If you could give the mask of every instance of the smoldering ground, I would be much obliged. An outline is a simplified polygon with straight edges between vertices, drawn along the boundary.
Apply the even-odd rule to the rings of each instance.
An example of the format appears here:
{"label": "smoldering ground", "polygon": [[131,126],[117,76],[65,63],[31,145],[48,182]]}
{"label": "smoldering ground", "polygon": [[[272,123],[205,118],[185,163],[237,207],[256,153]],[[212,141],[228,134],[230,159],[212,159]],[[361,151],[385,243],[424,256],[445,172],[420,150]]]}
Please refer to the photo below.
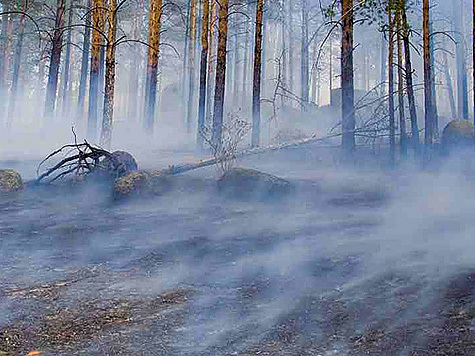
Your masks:
{"label": "smoldering ground", "polygon": [[[371,165],[358,168],[333,168],[330,149],[309,147],[244,159],[239,165],[260,169],[290,180],[296,188],[291,195],[276,201],[239,200],[221,197],[216,191],[214,170],[210,168],[183,175],[173,190],[160,197],[116,204],[104,186],[89,186],[72,190],[45,188],[2,198],[0,220],[1,243],[0,256],[1,280],[0,327],[3,337],[16,330],[17,343],[6,351],[20,354],[28,348],[42,349],[47,354],[159,354],[174,355],[277,354],[352,354],[396,355],[405,354],[473,354],[474,343],[471,327],[474,315],[473,290],[474,252],[472,206],[475,198],[473,160],[468,156],[449,159],[440,169],[425,172],[413,166],[387,171]],[[53,338],[56,325],[47,321],[63,315],[65,309],[74,315],[59,323],[62,334],[67,329],[75,330],[74,336]],[[107,318],[103,323],[92,313]],[[21,335],[30,335],[30,344]]]}

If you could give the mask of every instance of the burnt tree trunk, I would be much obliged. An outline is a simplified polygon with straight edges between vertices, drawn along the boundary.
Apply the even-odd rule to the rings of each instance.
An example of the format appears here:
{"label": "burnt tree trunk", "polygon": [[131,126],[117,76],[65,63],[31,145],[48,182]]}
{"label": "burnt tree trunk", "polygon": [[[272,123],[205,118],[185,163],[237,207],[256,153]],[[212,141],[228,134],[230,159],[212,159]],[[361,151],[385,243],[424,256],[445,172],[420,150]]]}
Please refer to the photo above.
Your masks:
{"label": "burnt tree trunk", "polygon": [[57,4],[55,24],[55,28],[52,41],[52,48],[50,58],[50,64],[46,91],[45,108],[44,117],[50,117],[54,114],[56,101],[59,69],[62,49],[63,37],[64,15],[65,5],[64,0],[57,0]]}
{"label": "burnt tree trunk", "polygon": [[189,134],[191,131],[191,127],[194,115],[194,106],[195,68],[195,46],[196,26],[196,22],[197,0],[190,0],[190,23],[189,30],[188,54],[189,62],[188,60],[189,82],[187,107],[186,122],[186,129]]}
{"label": "burnt tree trunk", "polygon": [[103,43],[103,30],[104,26],[103,15],[104,10],[103,9],[104,4],[103,0],[92,0],[92,24],[93,28],[92,33],[91,56],[90,80],[89,89],[88,116],[88,122],[87,135],[92,142],[97,138],[98,118],[98,104],[99,82],[99,64],[101,47]]}
{"label": "burnt tree trunk", "polygon": [[400,7],[402,24],[403,29],[402,34],[404,47],[405,61],[405,72],[406,76],[407,92],[411,124],[411,129],[412,143],[414,148],[417,153],[419,149],[419,131],[416,107],[415,97],[413,83],[413,73],[411,57],[411,49],[409,35],[410,37],[410,32],[406,13],[405,0],[401,0],[401,9]]}
{"label": "burnt tree trunk", "polygon": [[85,11],[86,11],[85,24],[82,50],[81,67],[80,80],[78,94],[78,100],[76,116],[79,120],[84,114],[84,107],[86,90],[88,69],[89,61],[90,45],[91,29],[89,28],[91,25],[91,0],[87,0],[86,8]]}
{"label": "burnt tree trunk", "polygon": [[347,151],[353,151],[355,147],[355,134],[354,91],[353,47],[353,25],[354,21],[353,0],[341,0],[342,10],[342,32],[341,55],[341,76],[342,98],[342,148]]}
{"label": "burnt tree trunk", "polygon": [[302,22],[301,31],[301,77],[301,110],[304,112],[307,108],[309,101],[309,58],[308,23],[308,11],[307,0],[301,0],[301,18]]}
{"label": "burnt tree trunk", "polygon": [[62,101],[62,111],[64,116],[69,108],[69,96],[70,80],[70,76],[71,68],[70,70],[71,51],[72,27],[71,29],[73,14],[73,0],[70,0],[69,3],[70,8],[68,14],[68,26],[66,40],[66,48],[64,66],[63,80]]}
{"label": "burnt tree trunk", "polygon": [[215,84],[214,109],[212,135],[211,141],[213,146],[218,147],[221,145],[224,108],[225,87],[226,79],[226,51],[227,43],[228,21],[228,7],[229,5],[228,0],[223,0],[218,3],[219,8],[218,17],[218,48],[217,52],[216,75]]}
{"label": "burnt tree trunk", "polygon": [[251,143],[252,147],[257,147],[260,143],[260,120],[261,122],[260,112],[261,79],[262,61],[263,19],[264,0],[257,0],[256,12],[254,49],[253,80],[252,112],[253,121],[252,122],[252,132]]}
{"label": "burnt tree trunk", "polygon": [[398,67],[397,65],[398,81],[398,97],[399,115],[400,137],[400,142],[401,156],[404,157],[407,155],[407,144],[406,121],[405,115],[404,92],[404,85],[403,60],[402,37],[402,29],[401,12],[399,8],[397,19],[397,59]]}
{"label": "burnt tree trunk", "polygon": [[199,101],[198,122],[197,138],[198,146],[202,149],[204,144],[205,126],[205,113],[207,81],[208,54],[209,22],[209,0],[202,0],[203,5],[202,18],[201,45],[202,44],[200,67]]}
{"label": "burnt tree trunk", "polygon": [[107,149],[111,146],[114,101],[115,81],[115,70],[116,62],[115,64],[116,43],[117,21],[117,0],[109,0],[108,13],[108,29],[106,51],[105,81],[104,96],[103,117],[100,144]]}
{"label": "burnt tree trunk", "polygon": [[16,31],[18,35],[18,37],[14,53],[13,70],[12,83],[11,90],[10,99],[7,117],[7,128],[10,128],[14,118],[15,112],[15,108],[17,99],[20,69],[21,60],[22,54],[23,42],[25,30],[25,15],[21,14],[18,26]]}
{"label": "burnt tree trunk", "polygon": [[429,0],[423,0],[423,51],[424,73],[424,87],[425,109],[425,142],[426,146],[432,146],[434,137],[433,131],[434,127],[434,119],[432,91],[432,81],[431,58],[430,44],[429,21]]}
{"label": "burnt tree trunk", "polygon": [[145,95],[145,120],[144,125],[146,130],[149,134],[153,133],[155,111],[157,92],[157,81],[158,69],[159,51],[162,10],[162,0],[152,0],[150,4],[150,17],[149,21],[148,44],[147,69]]}
{"label": "burnt tree trunk", "polygon": [[209,43],[208,48],[209,48],[207,76],[207,80],[206,105],[206,125],[209,125],[212,121],[212,105],[213,99],[212,95],[213,83],[215,71],[215,64],[216,48],[215,44],[216,40],[216,29],[217,13],[216,0],[211,0],[209,31]]}
{"label": "burnt tree trunk", "polygon": [[393,165],[395,161],[395,125],[394,90],[394,37],[395,33],[394,30],[395,20],[394,22],[392,3],[390,0],[388,3],[388,22],[389,26],[388,57],[388,95],[389,117],[389,125],[390,137],[389,135],[390,143],[390,161]]}

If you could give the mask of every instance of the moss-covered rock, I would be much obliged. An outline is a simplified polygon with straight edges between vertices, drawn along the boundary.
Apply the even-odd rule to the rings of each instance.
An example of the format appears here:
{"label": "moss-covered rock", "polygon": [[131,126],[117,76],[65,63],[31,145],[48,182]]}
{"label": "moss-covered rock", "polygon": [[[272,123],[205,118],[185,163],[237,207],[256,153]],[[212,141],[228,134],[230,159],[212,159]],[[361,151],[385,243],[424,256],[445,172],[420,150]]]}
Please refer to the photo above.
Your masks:
{"label": "moss-covered rock", "polygon": [[289,193],[292,189],[292,184],[285,180],[276,176],[251,169],[239,168],[234,168],[225,173],[217,182],[219,192],[229,197],[249,199],[250,198],[255,198],[260,200],[264,200],[281,197]]}
{"label": "moss-covered rock", "polygon": [[23,182],[21,177],[19,173],[13,170],[9,169],[0,169],[0,192],[14,192],[20,190],[23,186]]}
{"label": "moss-covered rock", "polygon": [[121,199],[134,196],[147,195],[159,195],[164,193],[169,190],[171,183],[171,175],[161,170],[138,170],[129,173],[115,181],[114,186],[114,197],[117,199]]}
{"label": "moss-covered rock", "polygon": [[445,127],[442,134],[442,145],[447,148],[454,147],[464,147],[473,146],[474,142],[474,126],[472,122],[468,120],[451,120]]}

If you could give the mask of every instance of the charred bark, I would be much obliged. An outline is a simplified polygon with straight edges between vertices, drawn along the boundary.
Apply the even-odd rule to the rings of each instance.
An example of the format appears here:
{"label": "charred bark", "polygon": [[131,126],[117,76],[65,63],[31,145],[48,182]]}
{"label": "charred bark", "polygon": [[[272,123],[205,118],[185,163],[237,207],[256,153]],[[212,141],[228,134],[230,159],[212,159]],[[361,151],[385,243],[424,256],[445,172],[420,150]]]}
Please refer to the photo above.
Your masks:
{"label": "charred bark", "polygon": [[342,148],[347,151],[353,151],[355,147],[355,136],[354,132],[355,128],[354,97],[354,81],[353,58],[353,25],[354,21],[353,0],[342,0],[342,32],[341,55],[341,76],[342,98],[342,130],[343,134],[342,139]]}
{"label": "charred bark", "polygon": [[104,147],[108,148],[111,146],[112,130],[114,102],[115,86],[115,70],[116,62],[115,64],[116,43],[117,21],[117,0],[109,0],[108,13],[108,29],[106,51],[105,81],[104,96],[103,117],[100,144]]}
{"label": "charred bark", "polygon": [[226,51],[227,43],[228,21],[228,0],[223,0],[218,3],[219,8],[218,17],[218,48],[217,52],[216,75],[215,84],[214,109],[212,135],[211,141],[214,147],[218,147],[221,145],[224,110],[225,82],[226,84]]}
{"label": "charred bark", "polygon": [[263,23],[263,18],[264,0],[258,0],[256,8],[256,20],[254,48],[253,83],[252,110],[252,115],[253,119],[252,126],[252,132],[251,143],[252,147],[257,147],[260,143],[260,120],[261,122],[260,112],[261,79],[262,61]]}
{"label": "charred bark", "polygon": [[104,4],[103,0],[92,0],[92,24],[93,28],[92,33],[91,56],[90,80],[89,91],[88,114],[88,122],[87,135],[91,140],[95,140],[97,136],[98,120],[98,104],[99,82],[99,64],[101,47],[103,43],[103,15],[103,8]]}
{"label": "charred bark", "polygon": [[198,123],[197,138],[198,145],[201,149],[204,145],[205,125],[205,113],[207,81],[208,54],[209,22],[209,0],[202,0],[203,5],[202,18],[202,25],[201,40],[202,48],[201,52],[200,69],[199,101]]}
{"label": "charred bark", "polygon": [[84,114],[84,106],[86,90],[86,86],[88,69],[89,61],[90,45],[91,29],[90,30],[91,22],[91,0],[87,0],[86,8],[85,11],[86,11],[85,24],[82,50],[81,67],[80,79],[78,96],[78,100],[76,116],[79,120]]}
{"label": "charred bark", "polygon": [[157,91],[157,86],[158,66],[161,24],[162,8],[162,0],[151,0],[148,40],[147,72],[145,94],[145,118],[144,127],[149,134],[153,133],[154,122]]}
{"label": "charred bark", "polygon": [[63,38],[64,15],[65,5],[64,0],[57,0],[57,6],[55,24],[55,28],[52,41],[52,48],[50,58],[50,64],[46,91],[45,108],[45,117],[50,117],[54,114],[56,101],[59,70],[61,57]]}

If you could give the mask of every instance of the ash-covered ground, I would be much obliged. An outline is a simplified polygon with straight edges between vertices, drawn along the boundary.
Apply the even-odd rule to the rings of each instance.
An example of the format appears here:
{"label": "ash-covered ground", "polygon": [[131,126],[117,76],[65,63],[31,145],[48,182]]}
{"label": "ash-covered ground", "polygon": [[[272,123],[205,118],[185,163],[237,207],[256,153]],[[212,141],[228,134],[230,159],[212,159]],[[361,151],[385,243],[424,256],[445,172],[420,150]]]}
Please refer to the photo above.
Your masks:
{"label": "ash-covered ground", "polygon": [[[112,201],[108,185],[38,188],[0,197],[0,355],[23,355],[35,349],[48,355],[475,355],[475,172],[471,158],[460,156],[442,163],[437,169],[425,170],[408,163],[390,171],[374,165],[335,168],[330,150],[309,147],[255,156],[239,162],[240,166],[258,169],[289,180],[296,188],[289,196],[275,200],[232,199],[218,195],[215,170],[209,168],[176,177],[178,183],[164,196],[121,202]],[[34,163],[3,161],[1,165],[17,168],[25,175],[33,176]]]}

